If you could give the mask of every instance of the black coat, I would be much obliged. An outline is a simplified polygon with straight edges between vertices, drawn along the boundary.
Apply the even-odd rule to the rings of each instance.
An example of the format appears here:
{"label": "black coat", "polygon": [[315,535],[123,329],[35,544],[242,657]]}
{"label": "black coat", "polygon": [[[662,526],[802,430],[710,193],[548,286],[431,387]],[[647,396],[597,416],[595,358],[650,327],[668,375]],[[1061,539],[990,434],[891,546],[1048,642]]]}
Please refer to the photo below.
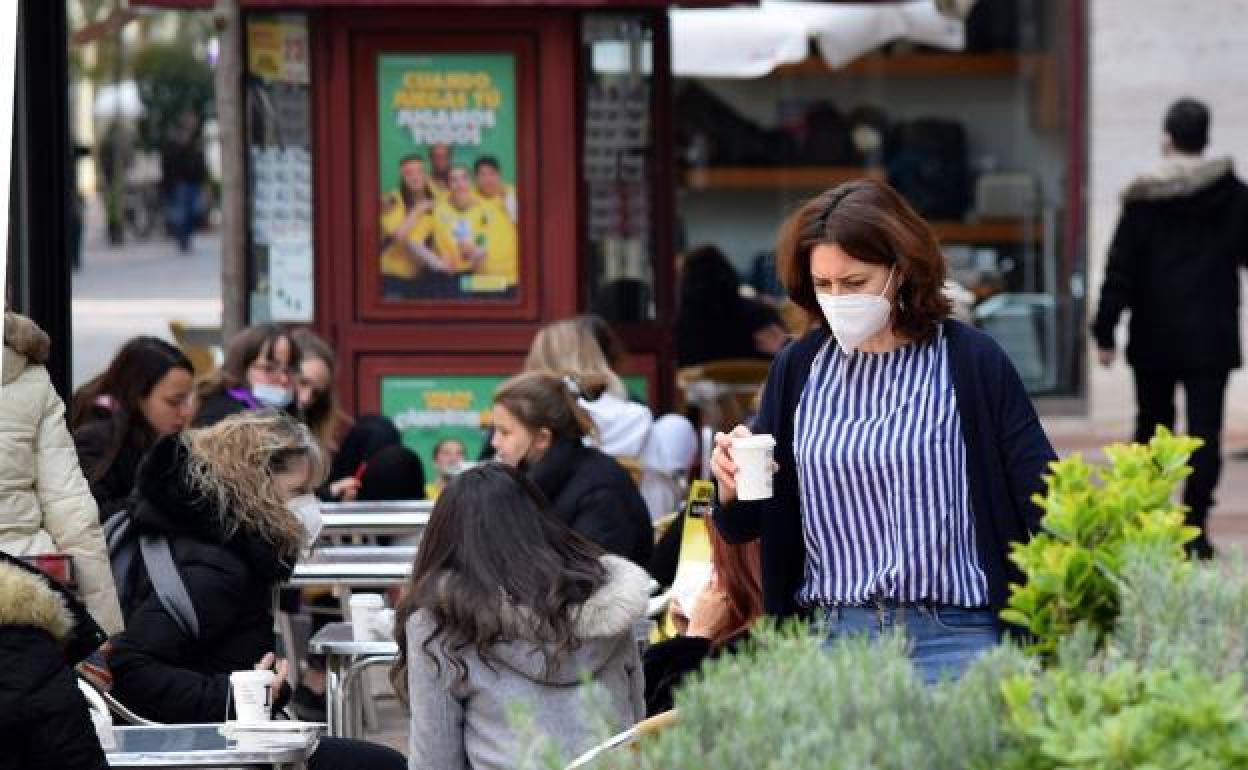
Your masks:
{"label": "black coat", "polygon": [[106,521],[110,516],[126,507],[128,497],[134,485],[138,466],[145,450],[132,441],[126,441],[118,450],[107,470],[102,477],[95,479],[97,469],[105,462],[117,428],[111,418],[106,417],[88,422],[74,431],[73,436],[82,470],[88,480],[91,493],[98,505],[101,522]]}
{"label": "black coat", "polygon": [[613,459],[598,450],[567,439],[557,439],[538,462],[529,469],[529,475],[545,494],[560,517],[573,529],[601,546],[607,551],[624,557],[644,568],[648,567],[653,547],[653,531],[648,510],[643,499],[628,473]]}
{"label": "black coat", "polygon": [[14,558],[0,552],[0,770],[33,770],[52,767],[67,770],[102,770],[108,766],[90,717],[87,702],[78,688],[72,666],[105,642],[105,635],[80,602],[59,585]]}
{"label": "black coat", "polygon": [[1114,349],[1114,331],[1123,310],[1131,310],[1126,358],[1133,367],[1146,371],[1226,371],[1241,364],[1239,329],[1239,268],[1248,261],[1248,188],[1231,172],[1229,160],[1205,162],[1176,177],[1137,180],[1124,194],[1124,208],[1111,245],[1100,301],[1092,329],[1099,348]]}
{"label": "black coat", "polygon": [[229,672],[251,669],[265,653],[274,651],[274,589],[291,574],[293,559],[282,555],[295,552],[297,545],[278,547],[242,525],[233,536],[225,536],[221,520],[236,520],[234,512],[219,512],[215,503],[191,490],[186,478],[187,451],[176,437],[165,437],[156,444],[141,465],[131,514],[138,530],[162,533],[168,537],[174,559],[196,612],[200,633],[198,639],[184,635],[153,593],[140,564],[139,589],[132,606],[125,607],[127,629],[114,640],[111,662],[116,698],[144,717],[167,723],[218,722],[225,720]]}
{"label": "black coat", "polygon": [[207,427],[213,425],[230,416],[257,408],[254,402],[250,404],[233,396],[226,390],[220,390],[206,396],[200,404],[192,422],[193,427]]}

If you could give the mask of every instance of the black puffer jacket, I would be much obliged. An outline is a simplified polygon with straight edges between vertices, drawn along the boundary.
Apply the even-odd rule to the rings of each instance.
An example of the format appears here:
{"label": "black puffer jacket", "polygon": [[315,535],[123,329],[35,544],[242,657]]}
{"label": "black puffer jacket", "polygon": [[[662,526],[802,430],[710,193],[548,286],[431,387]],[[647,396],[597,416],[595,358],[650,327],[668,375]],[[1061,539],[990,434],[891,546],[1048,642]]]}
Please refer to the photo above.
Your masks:
{"label": "black puffer jacket", "polygon": [[82,605],[60,586],[14,558],[0,552],[0,747],[0,770],[31,770],[56,767],[66,770],[102,770],[108,766],[89,715],[87,702],[79,690],[71,667],[104,643],[106,636]]}
{"label": "black puffer jacket", "polygon": [[108,460],[107,455],[117,429],[111,417],[106,416],[88,422],[74,431],[73,437],[82,469],[88,480],[90,490],[99,508],[101,522],[105,521],[115,513],[125,508],[136,478],[137,468],[145,449],[128,440],[117,451],[105,473],[97,479],[97,469]]}
{"label": "black puffer jacket", "polygon": [[1100,349],[1115,348],[1114,331],[1123,310],[1131,310],[1126,358],[1133,367],[1146,371],[1216,371],[1237,368],[1241,362],[1239,331],[1239,268],[1248,262],[1248,188],[1234,175],[1229,159],[1190,163],[1165,175],[1139,178],[1123,193],[1124,207],[1111,247],[1101,296],[1092,331]]}
{"label": "black puffer jacket", "polygon": [[[126,608],[126,631],[115,639],[111,660],[116,698],[144,717],[168,723],[215,722],[225,720],[229,672],[251,669],[265,653],[274,651],[274,588],[290,574],[294,560],[281,554],[296,552],[298,544],[273,545],[253,531],[241,527],[233,537],[225,537],[221,521],[237,518],[235,512],[218,510],[214,502],[198,494],[187,482],[188,451],[176,436],[159,440],[140,466],[131,516],[139,530],[162,533],[168,537],[174,558],[196,612],[200,634],[197,639],[184,635],[153,593],[144,573],[139,573],[135,600]],[[285,687],[277,705],[284,703]]]}
{"label": "black puffer jacket", "polygon": [[567,439],[557,439],[538,462],[529,469],[529,475],[541,489],[563,520],[573,529],[601,546],[607,551],[624,557],[644,568],[648,567],[653,547],[653,533],[649,512],[636,486],[626,471],[612,458],[595,449]]}

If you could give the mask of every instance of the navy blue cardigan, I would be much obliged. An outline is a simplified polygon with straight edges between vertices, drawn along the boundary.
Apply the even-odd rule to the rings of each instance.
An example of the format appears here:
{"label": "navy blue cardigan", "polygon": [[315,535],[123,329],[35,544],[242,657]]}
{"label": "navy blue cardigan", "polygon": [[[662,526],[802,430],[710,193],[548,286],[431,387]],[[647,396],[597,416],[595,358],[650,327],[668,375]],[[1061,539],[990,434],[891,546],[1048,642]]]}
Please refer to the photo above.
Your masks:
{"label": "navy blue cardigan", "polygon": [[[998,610],[1007,603],[1009,582],[1022,582],[1022,576],[1008,558],[1010,543],[1026,541],[1039,528],[1040,510],[1030,498],[1044,487],[1043,477],[1055,455],[1015,369],[1001,348],[987,335],[955,320],[944,321],[951,371],[967,453],[967,477],[979,559],[986,576],[990,606]],[[760,537],[764,610],[777,618],[802,613],[795,599],[804,578],[805,548],[793,447],[794,416],[814,359],[829,334],[818,327],[780,352],[771,366],[754,432],[773,434],[777,442],[775,457],[779,466],[771,500],[716,506],[714,517],[718,530],[730,543],[744,543]]]}

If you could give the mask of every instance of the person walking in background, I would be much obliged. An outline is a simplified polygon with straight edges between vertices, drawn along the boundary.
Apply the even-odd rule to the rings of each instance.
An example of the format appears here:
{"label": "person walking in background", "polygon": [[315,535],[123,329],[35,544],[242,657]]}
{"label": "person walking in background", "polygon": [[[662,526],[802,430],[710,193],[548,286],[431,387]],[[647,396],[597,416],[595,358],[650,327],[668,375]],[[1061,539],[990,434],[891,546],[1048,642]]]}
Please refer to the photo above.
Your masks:
{"label": "person walking in background", "polygon": [[92,617],[110,636],[122,630],[122,617],[96,503],[82,472],[73,441],[66,424],[64,405],[52,386],[44,365],[51,345],[48,336],[27,318],[7,311],[4,316],[3,385],[0,389],[0,550],[13,556],[59,553],[71,556],[72,577]]}
{"label": "person walking in background", "polygon": [[199,115],[190,110],[184,110],[171,136],[161,148],[161,186],[167,208],[169,225],[180,250],[186,254],[191,248],[191,237],[198,223],[200,212],[200,196],[207,174],[201,143]]}
{"label": "person walking in background", "polygon": [[132,339],[121,348],[105,372],[79,388],[72,401],[70,425],[81,465],[99,509],[101,523],[126,506],[141,458],[159,437],[178,432],[188,427],[193,408],[193,368],[186,356],[174,346],[158,338],[145,336]]}
{"label": "person walking in background", "polygon": [[1123,193],[1123,210],[1110,247],[1105,277],[1092,329],[1101,365],[1110,366],[1116,358],[1115,328],[1124,309],[1130,312],[1126,358],[1134,373],[1137,398],[1135,441],[1148,441],[1158,425],[1175,428],[1175,387],[1181,384],[1186,396],[1187,432],[1205,442],[1191,457],[1192,472],[1182,493],[1189,523],[1202,532],[1187,548],[1205,559],[1214,555],[1206,527],[1221,469],[1221,437],[1225,391],[1230,371],[1241,366],[1239,330],[1239,269],[1248,263],[1248,187],[1235,175],[1230,158],[1205,159],[1202,155],[1209,138],[1210,112],[1203,103],[1183,98],[1172,105],[1164,117],[1163,163],[1158,172],[1135,179]]}
{"label": "person walking in background", "polygon": [[1043,477],[1055,456],[1018,374],[1004,352],[988,335],[949,318],[950,300],[941,293],[947,267],[932,229],[895,190],[881,181],[863,179],[835,187],[804,203],[781,227],[777,250],[780,273],[790,297],[821,324],[781,352],[771,366],[754,431],[774,436],[777,470],[771,499],[739,500],[732,440],[752,434],[744,425],[716,436],[711,465],[717,484],[716,526],[730,544],[760,540],[764,608],[770,616],[811,615],[822,621],[829,641],[852,635],[876,638],[897,630],[907,638],[911,658],[926,680],[960,675],[971,662],[996,644],[1002,630],[996,614],[1007,603],[1009,583],[1023,580],[1009,558],[1012,543],[1027,541],[1039,528],[1041,511],[1031,498],[1043,489]]}
{"label": "person walking in background", "polygon": [[535,730],[567,758],[593,746],[601,720],[613,731],[629,727],[644,716],[642,671],[633,627],[646,616],[649,578],[645,571],[617,556],[604,555],[599,547],[572,531],[547,507],[541,491],[524,475],[497,462],[468,469],[453,480],[436,501],[394,622],[399,656],[391,676],[396,689],[410,707],[410,770],[503,770],[516,767],[525,747],[513,721],[516,707],[526,709]]}

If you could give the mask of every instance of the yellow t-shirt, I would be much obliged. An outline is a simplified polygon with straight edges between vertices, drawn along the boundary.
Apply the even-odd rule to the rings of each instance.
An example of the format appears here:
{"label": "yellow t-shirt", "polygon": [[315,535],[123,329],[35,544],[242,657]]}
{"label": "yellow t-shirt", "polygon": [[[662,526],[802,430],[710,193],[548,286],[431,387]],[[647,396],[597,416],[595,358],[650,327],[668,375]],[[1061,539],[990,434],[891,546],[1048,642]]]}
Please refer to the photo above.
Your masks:
{"label": "yellow t-shirt", "polygon": [[[381,256],[381,267],[383,275],[406,279],[416,278],[422,271],[424,266],[417,257],[411,254],[401,241],[392,235],[407,216],[407,212],[400,198],[395,194],[389,197],[390,203],[383,212],[381,219],[382,237],[390,240],[383,248]],[[428,245],[434,230],[434,218],[431,212],[418,217],[405,236],[405,240],[410,243]]]}
{"label": "yellow t-shirt", "polygon": [[472,204],[466,209],[457,209],[448,202],[434,207],[434,237],[435,249],[441,258],[455,271],[469,271],[470,265],[460,254],[459,243],[467,240],[485,249],[486,255],[481,265],[469,279],[469,290],[486,292],[505,289],[517,284],[517,262],[516,229],[504,212],[492,203],[486,203],[474,197]]}

